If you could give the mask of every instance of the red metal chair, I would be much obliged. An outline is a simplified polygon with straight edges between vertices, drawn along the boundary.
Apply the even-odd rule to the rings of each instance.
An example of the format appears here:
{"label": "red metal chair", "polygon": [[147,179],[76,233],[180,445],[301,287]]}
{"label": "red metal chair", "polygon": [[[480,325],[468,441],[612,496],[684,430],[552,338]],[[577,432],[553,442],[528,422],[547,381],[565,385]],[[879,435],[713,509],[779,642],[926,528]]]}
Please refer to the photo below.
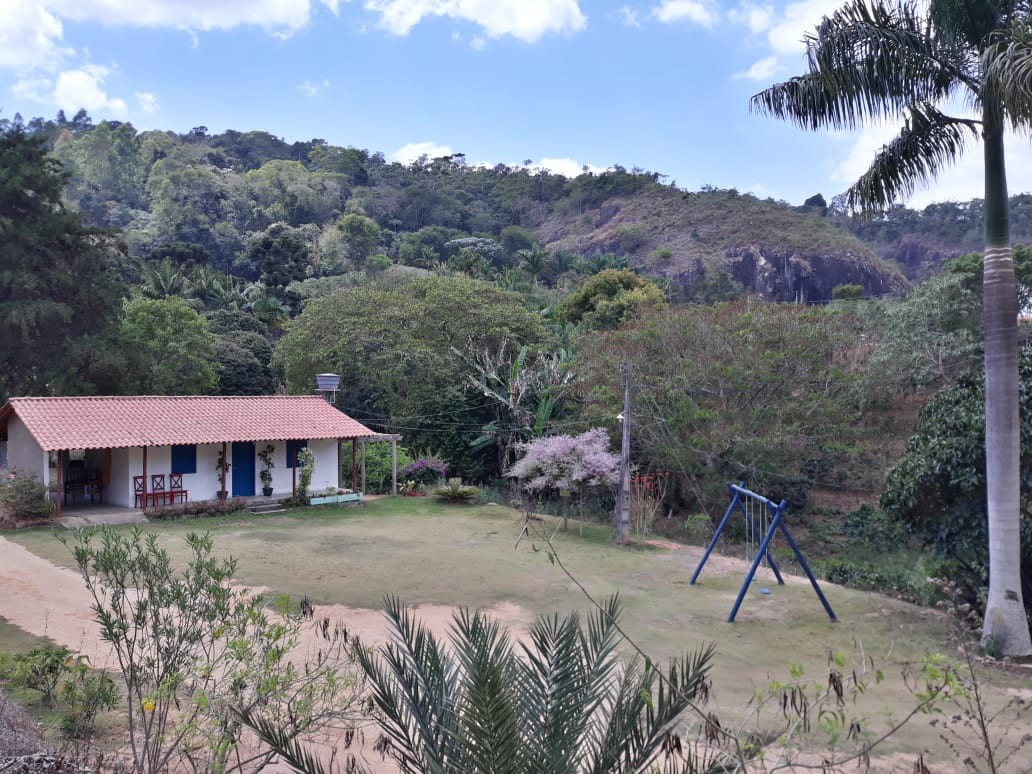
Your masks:
{"label": "red metal chair", "polygon": [[165,474],[151,474],[151,491],[148,496],[152,505],[165,504],[169,503],[169,494],[165,487]]}
{"label": "red metal chair", "polygon": [[134,503],[134,508],[145,508],[149,503],[147,502],[148,498],[145,488],[145,476],[134,476],[133,479],[134,492],[135,496]]}
{"label": "red metal chair", "polygon": [[188,502],[188,491],[183,488],[182,477],[183,473],[171,473],[169,476],[169,497],[171,503],[184,502]]}

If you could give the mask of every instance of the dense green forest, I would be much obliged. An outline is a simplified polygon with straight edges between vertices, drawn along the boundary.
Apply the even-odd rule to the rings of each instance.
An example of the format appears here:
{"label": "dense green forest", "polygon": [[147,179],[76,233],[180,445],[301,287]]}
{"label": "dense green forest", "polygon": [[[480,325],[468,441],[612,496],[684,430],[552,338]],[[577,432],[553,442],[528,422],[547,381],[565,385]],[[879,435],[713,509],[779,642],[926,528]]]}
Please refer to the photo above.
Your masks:
{"label": "dense green forest", "polygon": [[[891,470],[884,506],[919,532],[928,521],[919,504],[928,493],[953,492],[937,512],[969,506],[971,490],[942,483],[935,454],[960,454],[948,443],[930,444],[916,409],[940,388],[976,384],[980,360],[980,257],[943,262],[976,247],[981,202],[936,204],[919,213],[899,207],[870,222],[854,222],[817,194],[799,208],[726,190],[680,191],[650,172],[618,168],[570,179],[531,167],[469,166],[460,154],[401,165],[377,153],[315,141],[289,143],[263,132],[137,132],[129,123],[93,123],[83,111],[73,118],[0,121],[0,260],[0,398],[18,394],[254,394],[310,391],[316,371],[341,374],[340,408],[378,430],[401,433],[410,454],[436,454],[468,481],[495,482],[513,462],[521,441],[601,427],[618,436],[623,364],[629,362],[636,417],[632,454],[639,471],[670,471],[669,512],[718,516],[725,503],[724,481],[741,480],[798,508],[830,501],[875,503]],[[1032,199],[1020,195],[1012,201],[1015,234],[1032,233]],[[903,265],[882,257],[907,249],[920,258]],[[904,449],[916,421],[926,446]],[[922,538],[941,547],[943,535],[926,530]],[[1027,286],[1029,254],[1017,251]]]}

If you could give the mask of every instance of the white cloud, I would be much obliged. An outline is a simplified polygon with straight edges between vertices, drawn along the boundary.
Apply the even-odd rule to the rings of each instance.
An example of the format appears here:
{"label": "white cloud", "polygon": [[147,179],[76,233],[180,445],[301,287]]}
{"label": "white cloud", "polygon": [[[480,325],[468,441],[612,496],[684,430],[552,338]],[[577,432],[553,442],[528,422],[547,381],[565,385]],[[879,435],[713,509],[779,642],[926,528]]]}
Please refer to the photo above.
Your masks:
{"label": "white cloud", "polygon": [[768,79],[777,72],[789,69],[792,73],[803,72],[805,65],[801,60],[805,50],[804,37],[814,31],[822,18],[832,13],[841,6],[841,0],[804,0],[789,3],[778,11],[771,5],[756,4],[748,0],[726,14],[730,22],[747,28],[754,35],[765,35],[770,55],[761,59],[745,70],[734,74],[732,78],[762,81]]}
{"label": "white cloud", "polygon": [[454,155],[454,151],[448,145],[441,145],[428,141],[407,144],[390,154],[390,160],[404,164],[410,164],[422,156],[432,159],[444,156]]}
{"label": "white cloud", "polygon": [[780,17],[772,20],[767,36],[773,51],[779,54],[790,55],[801,55],[805,50],[803,39],[806,34],[814,31],[817,25],[823,17],[831,14],[841,6],[841,0],[802,0],[801,2],[791,3],[785,7]]}
{"label": "white cloud", "polygon": [[82,107],[91,113],[100,113],[117,118],[125,118],[128,114],[128,107],[123,99],[109,96],[104,88],[104,83],[110,72],[109,68],[97,65],[85,64],[77,69],[63,71],[57,75],[50,101],[71,115]]}
{"label": "white cloud", "polygon": [[747,70],[735,73],[732,77],[735,79],[742,79],[760,81],[769,81],[779,68],[778,57],[771,56],[756,62]]}
{"label": "white cloud", "polygon": [[17,80],[12,86],[11,91],[18,99],[44,103],[49,103],[53,88],[53,82],[50,78],[44,77],[27,77]]}
{"label": "white cloud", "polygon": [[[963,201],[984,197],[984,183],[982,145],[978,136],[972,136],[966,145],[966,151],[956,164],[945,166],[938,176],[926,184],[918,186],[913,195],[903,203],[910,207],[920,209],[933,202],[950,200]],[[900,125],[886,123],[864,129],[855,133],[842,133],[838,135],[846,146],[843,156],[833,169],[831,179],[845,190],[867,171],[878,150],[896,136]],[[1026,138],[1008,131],[1006,140],[1007,148],[1007,168],[1011,194],[1029,190],[1028,181],[1032,181],[1032,148]]]}
{"label": "white cloud", "polygon": [[746,3],[728,12],[728,17],[731,22],[745,26],[754,34],[766,32],[772,25],[775,12],[771,6],[758,6]]}
{"label": "white cloud", "polygon": [[[197,41],[197,33],[209,30],[227,30],[246,25],[259,26],[280,37],[287,37],[308,23],[314,6],[320,3],[336,15],[340,0],[149,0],[0,0],[0,70],[14,71],[16,78],[11,90],[16,96],[65,109],[72,105],[122,118],[128,113],[126,100],[106,93],[104,83],[110,69],[89,63],[89,52],[63,47],[64,23],[69,21],[101,24],[120,27],[160,27],[186,30]],[[157,100],[147,92],[136,94],[136,106],[143,113],[157,109]]]}
{"label": "white cloud", "polygon": [[480,51],[484,49],[486,45],[486,41],[484,37],[479,35],[473,37],[470,42],[470,46],[475,50]]}
{"label": "white cloud", "polygon": [[590,172],[597,174],[604,172],[606,168],[588,164],[584,164],[571,158],[565,157],[547,157],[541,159],[531,166],[545,169],[552,173],[562,175],[568,177],[575,177],[581,174],[586,169]]}
{"label": "white cloud", "polygon": [[330,87],[330,82],[327,78],[319,82],[314,82],[307,80],[297,86],[298,90],[308,97],[317,97]]}
{"label": "white cloud", "polygon": [[35,69],[56,67],[64,57],[73,53],[70,49],[62,48],[63,26],[59,18],[50,12],[42,0],[0,0],[0,68],[23,72]]}
{"label": "white cloud", "polygon": [[[23,78],[15,82],[11,90],[18,98],[54,106],[63,110],[70,115],[83,108],[92,113],[99,113],[106,117],[125,119],[129,113],[125,100],[108,94],[104,84],[111,71],[108,67],[91,64],[84,64],[77,68],[63,70],[52,75]],[[148,93],[137,93],[137,102],[144,113],[157,106],[157,97]]]}
{"label": "white cloud", "polygon": [[622,23],[626,26],[640,29],[642,25],[637,11],[625,5],[620,7],[618,10],[618,15]]}
{"label": "white cloud", "polygon": [[[65,18],[80,21],[94,21],[113,26],[161,27],[181,28],[203,31],[232,29],[239,26],[252,25],[281,31],[299,29],[308,23],[314,0],[194,0],[38,0],[52,11]],[[336,14],[338,6],[337,0],[321,0],[321,4]]]}
{"label": "white cloud", "polygon": [[157,112],[160,107],[159,101],[156,95],[150,92],[136,92],[134,95],[136,99],[138,109],[142,112],[148,114]]}
{"label": "white cloud", "polygon": [[571,33],[581,31],[586,25],[586,18],[581,11],[577,0],[366,0],[365,8],[380,14],[380,25],[396,35],[405,35],[427,17],[446,17],[453,20],[471,22],[481,27],[489,38],[498,38],[508,35],[526,42],[535,42],[545,34],[554,32]]}
{"label": "white cloud", "polygon": [[708,9],[703,3],[696,0],[663,0],[660,4],[652,9],[652,15],[662,23],[668,23],[684,21],[689,21],[708,28],[713,26],[718,19],[718,14]]}

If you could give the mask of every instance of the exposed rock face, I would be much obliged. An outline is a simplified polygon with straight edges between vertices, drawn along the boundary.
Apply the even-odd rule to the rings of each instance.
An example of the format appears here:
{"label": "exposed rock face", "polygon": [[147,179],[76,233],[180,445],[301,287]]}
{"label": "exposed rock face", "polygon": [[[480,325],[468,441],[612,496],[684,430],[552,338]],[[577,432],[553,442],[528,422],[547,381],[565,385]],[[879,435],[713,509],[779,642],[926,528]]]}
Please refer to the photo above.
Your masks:
{"label": "exposed rock face", "polygon": [[945,261],[975,250],[966,250],[956,247],[952,250],[944,250],[940,246],[927,243],[912,235],[907,235],[880,252],[883,259],[896,262],[901,266],[909,279],[922,282],[937,273]]}
{"label": "exposed rock face", "polygon": [[848,283],[863,286],[866,297],[905,292],[909,284],[899,268],[883,261],[862,241],[808,208],[792,208],[785,204],[723,190],[687,195],[665,188],[654,188],[632,197],[614,197],[587,211],[555,213],[537,229],[548,249],[589,256],[607,253],[627,257],[631,265],[646,275],[665,277],[687,297],[693,296],[700,280],[714,281],[716,272],[726,272],[749,292],[777,302],[818,303],[830,301],[834,287]]}
{"label": "exposed rock face", "polygon": [[804,303],[821,303],[831,299],[833,290],[837,285],[854,284],[863,286],[867,295],[875,296],[906,291],[906,282],[898,275],[883,271],[869,261],[848,255],[805,254],[799,251],[777,251],[754,245],[728,250],[726,254],[727,267],[733,277],[749,291],[773,301]]}

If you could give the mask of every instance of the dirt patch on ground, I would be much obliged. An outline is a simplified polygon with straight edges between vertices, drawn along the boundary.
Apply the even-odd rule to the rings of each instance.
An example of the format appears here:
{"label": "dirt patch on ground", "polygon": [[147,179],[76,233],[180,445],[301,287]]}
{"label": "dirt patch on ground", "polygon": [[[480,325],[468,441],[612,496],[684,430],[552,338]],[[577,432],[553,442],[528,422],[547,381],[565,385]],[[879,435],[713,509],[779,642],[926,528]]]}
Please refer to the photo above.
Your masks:
{"label": "dirt patch on ground", "polygon": [[[116,669],[115,659],[110,649],[99,637],[99,629],[90,611],[91,599],[78,572],[52,564],[15,543],[0,537],[0,617],[30,633],[45,637],[89,657],[91,664],[103,669]],[[335,605],[319,605],[315,612],[316,619],[342,623],[367,646],[384,642],[388,636],[387,623],[382,611]],[[424,604],[414,609],[420,621],[437,636],[444,636],[449,631],[455,607]],[[534,616],[516,604],[502,602],[484,612],[503,625],[519,632],[525,631]],[[394,772],[398,768],[371,751],[378,733],[368,728],[348,752],[357,755],[375,772]],[[323,643],[313,625],[303,629],[298,652],[315,652]],[[286,768],[271,767],[269,772],[290,771]]]}

